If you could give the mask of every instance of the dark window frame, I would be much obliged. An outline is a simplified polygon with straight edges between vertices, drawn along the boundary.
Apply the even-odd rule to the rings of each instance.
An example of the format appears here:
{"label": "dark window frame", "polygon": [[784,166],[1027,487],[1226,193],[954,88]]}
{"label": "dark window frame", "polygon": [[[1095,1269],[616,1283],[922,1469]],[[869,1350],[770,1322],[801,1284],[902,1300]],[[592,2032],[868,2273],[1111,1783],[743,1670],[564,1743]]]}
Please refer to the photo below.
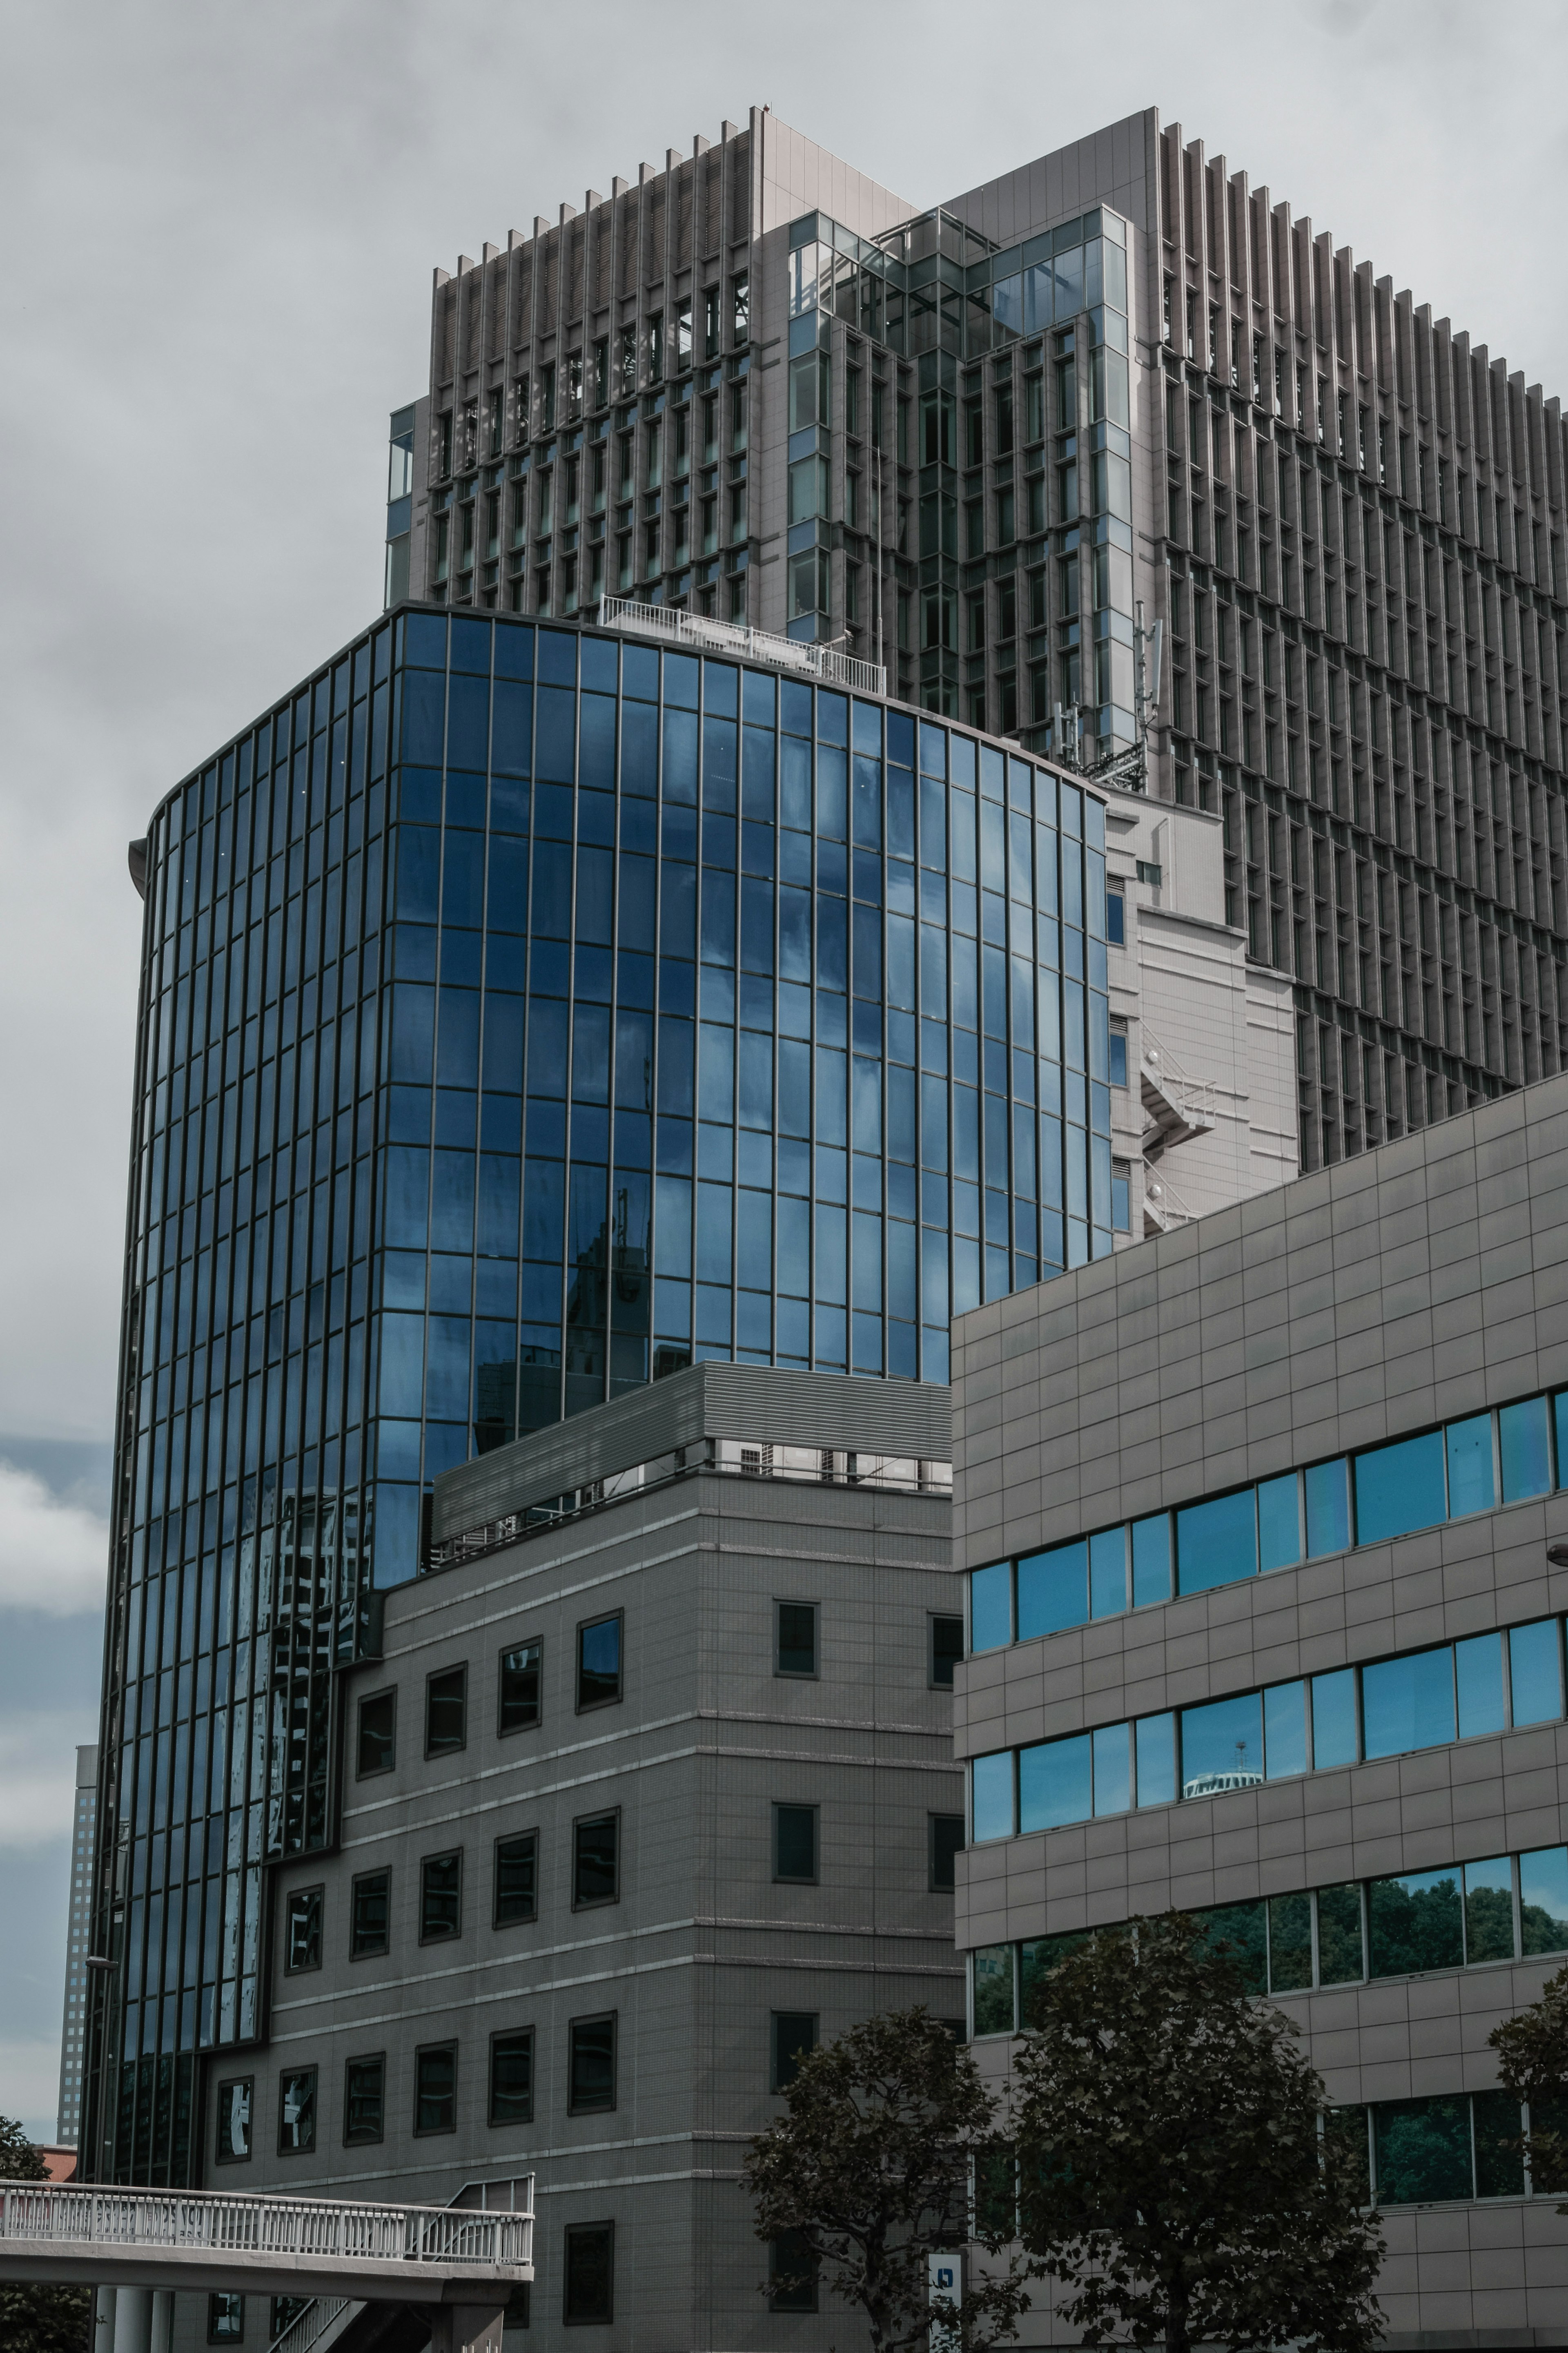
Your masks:
{"label": "dark window frame", "polygon": [[[254,2155],[254,2139],[256,2117],[256,2076],[252,2075],[223,2079],[217,2084],[215,2110],[215,2163],[236,2164],[251,2161]],[[243,2088],[248,2095],[248,2109],[246,2120],[247,2146],[242,2153],[223,2145],[224,2094],[237,2091]]]}
{"label": "dark window frame", "polygon": [[[394,1685],[363,1694],[358,1700],[356,1709],[356,1781],[396,1770],[396,1745],[397,1686]],[[390,1739],[391,1754],[385,1763],[367,1766],[363,1762],[363,1717],[366,1707],[382,1701],[391,1702],[392,1727]]]}
{"label": "dark window frame", "polygon": [[[799,2052],[817,2049],[819,2041],[820,2013],[782,2012],[773,2010],[770,2014],[768,2086],[770,2094],[782,2095],[795,2079],[796,2070],[795,2062]],[[804,2019],[810,2019],[811,2035],[809,2043],[796,2043],[786,2052],[782,2039],[793,2027],[786,2028],[786,2021],[796,2022]]]}
{"label": "dark window frame", "polygon": [[[820,2266],[809,2258],[809,2250],[799,2251],[808,2261],[798,2261],[795,2249],[786,2247],[786,2241],[799,2233],[784,2233],[768,2242],[768,2263],[770,2292],[767,2299],[769,2313],[787,2317],[816,2313],[819,2310],[819,2286]],[[772,2284],[779,2275],[807,2268],[809,2263],[811,2282],[808,2291],[794,2290],[788,2301],[771,2293]]]}
{"label": "dark window frame", "polygon": [[[820,1805],[773,1800],[772,1806],[772,1876],[773,1883],[792,1885],[819,1885],[821,1878]],[[806,1813],[812,1817],[813,1870],[809,1875],[785,1873],[779,1869],[780,1852],[779,1849],[780,1816],[785,1813]]]}
{"label": "dark window frame", "polygon": [[[817,1682],[821,1676],[820,1603],[776,1597],[773,1603],[773,1673],[775,1678]],[[811,1665],[808,1669],[784,1665],[783,1614],[787,1609],[809,1613],[811,1627]]]}
{"label": "dark window frame", "polygon": [[[566,2225],[563,2237],[562,2324],[566,2327],[613,2326],[615,2301],[615,2221],[607,2220]],[[604,2238],[607,2251],[605,2264],[607,2293],[605,2311],[588,2314],[574,2313],[572,2307],[573,2285],[573,2251],[575,2244],[592,2236]]]}
{"label": "dark window frame", "polygon": [[[342,2144],[347,2147],[375,2145],[384,2140],[385,2133],[387,2081],[386,2052],[381,2052],[350,2055],[344,2061]],[[375,2066],[380,2069],[380,2124],[374,2132],[351,2132],[352,2097],[350,2084],[351,2071],[357,2067]]]}
{"label": "dark window frame", "polygon": [[[502,1929],[530,1925],[537,1921],[539,1913],[540,1838],[537,1828],[496,1838],[492,1845],[492,1928]],[[500,1855],[502,1848],[521,1845],[531,1841],[533,1856],[533,1883],[531,1904],[528,1913],[504,1919],[500,1915]]]}
{"label": "dark window frame", "polygon": [[[290,1888],[284,1898],[283,1975],[290,1977],[320,1970],[323,1965],[325,1892],[324,1882],[309,1886]],[[315,1926],[316,1956],[314,1959],[297,1963],[292,1959],[294,1907],[313,1898],[315,1905]]]}
{"label": "dark window frame", "polygon": [[[543,1637],[535,1635],[504,1646],[498,1655],[497,1676],[497,1736],[502,1738],[537,1728],[542,1721],[542,1664]],[[506,1662],[509,1656],[531,1648],[535,1651],[535,1696],[532,1716],[510,1725],[506,1720]]]}
{"label": "dark window frame", "polygon": [[[390,1883],[392,1874],[390,1866],[383,1866],[374,1871],[356,1874],[351,1879],[349,1957],[351,1961],[386,1957],[390,1952],[391,1921]],[[379,1944],[361,1945],[356,1916],[360,1889],[377,1880],[385,1882],[386,1913],[384,1940]]]}
{"label": "dark window frame", "polygon": [[[462,1753],[468,1746],[468,1668],[466,1661],[428,1673],[426,1678],[425,1730],[424,1756],[426,1761]],[[462,1733],[458,1739],[433,1746],[431,1741],[431,1705],[433,1686],[454,1678],[459,1679],[461,1689]]]}
{"label": "dark window frame", "polygon": [[[615,2114],[618,2108],[618,2011],[614,2010],[585,2014],[569,2020],[567,2052],[567,2112],[569,2116]],[[579,2030],[607,2023],[610,2029],[610,2096],[607,2102],[579,2100],[576,2094],[575,2074],[575,2042]]]}
{"label": "dark window frame", "polygon": [[[281,2158],[316,2154],[318,2137],[320,2072],[318,2064],[279,2070],[277,2127],[277,2153]],[[285,2140],[285,2087],[291,2083],[308,2078],[310,2083],[310,2138],[305,2142]]]}
{"label": "dark window frame", "polygon": [[[459,2043],[457,2038],[447,2038],[436,2042],[416,2046],[415,2056],[414,2084],[413,2137],[447,2137],[458,2132],[458,2064]],[[421,2100],[425,2097],[422,2078],[425,2060],[449,2053],[452,2058],[451,2094],[452,2118],[450,2125],[420,2125]]]}
{"label": "dark window frame", "polygon": [[[626,1678],[625,1612],[620,1609],[578,1622],[575,1636],[574,1681],[574,1712],[579,1715],[621,1704],[624,1700]],[[586,1700],[583,1696],[584,1662],[583,1654],[583,1636],[597,1628],[614,1622],[617,1628],[617,1661],[615,1693]]]}
{"label": "dark window frame", "polygon": [[[459,1940],[463,1932],[463,1847],[446,1849],[420,1858],[420,1903],[418,1943],[422,1946],[451,1943]],[[432,1866],[448,1862],[455,1859],[457,1865],[457,1924],[454,1928],[431,1931],[427,1922],[428,1886],[427,1874]]]}
{"label": "dark window frame", "polygon": [[955,1681],[951,1672],[944,1680],[938,1672],[939,1659],[936,1640],[936,1630],[939,1624],[954,1626],[958,1629],[956,1651],[952,1654],[949,1663],[954,1666],[966,1656],[963,1639],[964,1620],[962,1611],[930,1611],[928,1615],[928,1636],[927,1653],[928,1688],[952,1692]]}
{"label": "dark window frame", "polygon": [[[208,2346],[243,2344],[246,2327],[246,2296],[237,2292],[216,2292],[207,2296],[207,2318],[205,2341]],[[218,2328],[220,2316],[218,2310],[220,2304],[238,2307],[232,2316],[237,2323],[237,2328]]]}
{"label": "dark window frame", "polygon": [[[489,2040],[487,2076],[487,2121],[490,2128],[504,2128],[534,2122],[537,2085],[537,2048],[535,2029],[531,2026],[503,2030],[492,2033]],[[528,2087],[526,2114],[514,2116],[498,2116],[496,2110],[496,2075],[498,2046],[507,2043],[526,2043],[528,2053]]]}
{"label": "dark window frame", "polygon": [[947,1814],[928,1811],[928,1891],[934,1893],[955,1893],[955,1872],[945,1880],[940,1876],[938,1825],[944,1824],[956,1827],[957,1837],[949,1860],[951,1863],[965,1844],[966,1818],[962,1814]]}
{"label": "dark window frame", "polygon": [[[572,1896],[571,1908],[574,1912],[603,1908],[618,1904],[621,1899],[621,1872],[622,1852],[620,1840],[621,1809],[617,1807],[601,1809],[587,1816],[574,1818],[572,1846]],[[606,1821],[613,1823],[615,1838],[615,1889],[611,1894],[584,1897],[579,1893],[579,1835],[584,1830]]]}

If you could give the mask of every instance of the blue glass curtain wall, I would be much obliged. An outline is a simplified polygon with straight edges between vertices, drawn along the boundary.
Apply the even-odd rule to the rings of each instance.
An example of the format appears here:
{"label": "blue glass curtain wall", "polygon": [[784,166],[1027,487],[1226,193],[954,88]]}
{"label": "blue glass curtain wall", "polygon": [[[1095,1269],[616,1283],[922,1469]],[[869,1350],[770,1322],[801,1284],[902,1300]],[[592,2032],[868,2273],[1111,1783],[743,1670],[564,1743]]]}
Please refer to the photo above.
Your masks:
{"label": "blue glass curtain wall", "polygon": [[191,2053],[261,2031],[263,1863],[327,1840],[332,1666],[357,1650],[366,1592],[417,1572],[422,1495],[447,1465],[704,1356],[945,1379],[950,1314],[1111,1248],[1102,803],[1035,764],[914,715],[774,674],[572,630],[406,610],[365,636],[167,798],[150,828],[104,1759],[101,1934],[123,1960],[92,2078],[100,2169],[132,2179],[184,2179],[190,2161]]}

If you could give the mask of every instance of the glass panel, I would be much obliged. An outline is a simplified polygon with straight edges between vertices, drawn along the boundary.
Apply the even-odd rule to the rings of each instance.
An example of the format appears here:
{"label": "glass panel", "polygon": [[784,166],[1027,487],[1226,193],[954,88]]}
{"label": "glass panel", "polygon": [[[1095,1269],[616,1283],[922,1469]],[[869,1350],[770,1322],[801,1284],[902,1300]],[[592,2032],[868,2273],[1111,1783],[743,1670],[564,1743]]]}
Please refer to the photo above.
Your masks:
{"label": "glass panel", "polygon": [[1559,1393],[1552,1400],[1559,1486],[1568,1482],[1564,1475],[1568,1463],[1568,1390]]}
{"label": "glass panel", "polygon": [[1445,1648],[1384,1662],[1362,1670],[1362,1684],[1364,1754],[1368,1760],[1454,1741],[1456,1735],[1452,1649]]}
{"label": "glass panel", "polygon": [[1174,1802],[1176,1795],[1175,1753],[1175,1722],[1173,1713],[1138,1719],[1135,1726],[1137,1802],[1140,1807]]}
{"label": "glass panel", "polygon": [[1462,1912],[1458,1873],[1448,1869],[1372,1881],[1367,1887],[1371,1977],[1374,1978],[1463,1966]]}
{"label": "glass panel", "polygon": [[1170,1514],[1163,1513],[1131,1524],[1133,1598],[1135,1607],[1170,1599],[1172,1590]]}
{"label": "glass panel", "polygon": [[1264,1572],[1298,1564],[1301,1558],[1300,1480],[1295,1472],[1259,1482],[1258,1489],[1258,1508],[1259,1566]]}
{"label": "glass panel", "polygon": [[1312,1984],[1310,1896],[1304,1893],[1273,1897],[1268,1900],[1268,1990],[1273,1993],[1310,1989]]}
{"label": "glass panel", "polygon": [[1306,1772],[1308,1768],[1307,1715],[1306,1684],[1300,1682],[1269,1688],[1264,1694],[1265,1742],[1265,1768],[1268,1778],[1275,1779]]}
{"label": "glass panel", "polygon": [[1436,1431],[1355,1456],[1356,1542],[1365,1545],[1439,1523],[1446,1517],[1443,1435]]}
{"label": "glass panel", "polygon": [[1096,1729],[1093,1735],[1093,1772],[1094,1812],[1098,1817],[1128,1811],[1131,1804],[1131,1726],[1125,1723]]}
{"label": "glass panel", "polygon": [[1377,2200],[1383,2207],[1445,2200],[1466,2200],[1473,2195],[1468,2097],[1458,2094],[1379,2104],[1373,2110]]}
{"label": "glass panel", "polygon": [[1083,1624],[1088,1617],[1087,1545],[1081,1540],[1019,1559],[1017,1576],[1018,1640],[1025,1640]]}
{"label": "glass panel", "polygon": [[1184,1594],[1203,1590],[1258,1573],[1256,1491],[1249,1489],[1177,1510],[1176,1515],[1179,1590]]}
{"label": "glass panel", "polygon": [[1262,1995],[1268,1989],[1266,1904],[1258,1899],[1229,1905],[1211,1907],[1194,1915],[1206,1934],[1208,1943],[1237,1962],[1247,1991]]}
{"label": "glass panel", "polygon": [[1361,1981],[1365,1974],[1363,1952],[1361,1888],[1354,1883],[1323,1888],[1317,1892],[1319,1960],[1319,1984],[1323,1987]]}
{"label": "glass panel", "polygon": [[1052,1969],[1089,1940],[1085,1931],[1026,1941],[1020,1948],[1020,2015],[1025,2026],[1035,2022],[1035,1997],[1043,1981]]}
{"label": "glass panel", "polygon": [[976,1652],[1007,1645],[1012,1638],[1012,1569],[1010,1562],[1002,1562],[971,1573],[972,1650]]}
{"label": "glass panel", "polygon": [[1260,1694],[1255,1692],[1181,1711],[1183,1797],[1190,1799],[1259,1784],[1263,1778],[1262,1710]]}
{"label": "glass panel", "polygon": [[1467,1964],[1514,1958],[1514,1935],[1512,1867],[1509,1856],[1465,1864],[1464,1869],[1465,1951]]}
{"label": "glass panel", "polygon": [[1313,1767],[1319,1769],[1356,1762],[1359,1752],[1355,1670],[1344,1669],[1311,1678],[1311,1719]]}
{"label": "glass panel", "polygon": [[1363,2206],[1372,2202],[1367,2108],[1359,2106],[1328,2110],[1324,2116],[1324,2139],[1341,2172],[1360,2192],[1358,2202]]}
{"label": "glass panel", "polygon": [[1568,1848],[1559,1847],[1520,1855],[1521,1948],[1524,1956],[1568,1951]]}
{"label": "glass panel", "polygon": [[1012,1751],[1001,1751],[974,1758],[972,1768],[973,1839],[978,1842],[1014,1836],[1014,1770]]}
{"label": "glass panel", "polygon": [[1316,1557],[1350,1547],[1348,1461],[1342,1458],[1308,1469],[1304,1477],[1309,1556]]}
{"label": "glass panel", "polygon": [[1562,1638],[1560,1620],[1552,1619],[1512,1629],[1509,1635],[1512,1714],[1515,1727],[1560,1719],[1563,1714]]}
{"label": "glass panel", "polygon": [[1446,1426],[1449,1515],[1457,1517],[1493,1508],[1495,1501],[1492,1457],[1491,1419],[1489,1412]]}
{"label": "glass panel", "polygon": [[1096,1619],[1127,1609],[1127,1532],[1124,1525],[1094,1535],[1089,1541],[1089,1571],[1090,1615]]}
{"label": "glass panel", "polygon": [[1519,2145],[1523,2119],[1520,2103],[1501,2089],[1472,2094],[1477,2197],[1518,2198],[1525,2193],[1523,2150]]}
{"label": "glass panel", "polygon": [[1546,1493],[1551,1488],[1551,1455],[1546,1398],[1541,1397],[1502,1409],[1499,1415],[1499,1445],[1503,1501],[1509,1503]]}
{"label": "glass panel", "polygon": [[1093,1814],[1091,1739],[1088,1734],[1024,1748],[1019,1753],[1019,1819],[1022,1832],[1037,1831],[1089,1819]]}
{"label": "glass panel", "polygon": [[1011,2032],[1014,2026],[1014,1955],[1011,1944],[976,1949],[973,1955],[973,2016],[975,2035]]}
{"label": "glass panel", "polygon": [[1458,1642],[1455,1647],[1458,1736],[1464,1738],[1502,1730],[1505,1723],[1503,1662],[1503,1642],[1501,1633],[1492,1633]]}

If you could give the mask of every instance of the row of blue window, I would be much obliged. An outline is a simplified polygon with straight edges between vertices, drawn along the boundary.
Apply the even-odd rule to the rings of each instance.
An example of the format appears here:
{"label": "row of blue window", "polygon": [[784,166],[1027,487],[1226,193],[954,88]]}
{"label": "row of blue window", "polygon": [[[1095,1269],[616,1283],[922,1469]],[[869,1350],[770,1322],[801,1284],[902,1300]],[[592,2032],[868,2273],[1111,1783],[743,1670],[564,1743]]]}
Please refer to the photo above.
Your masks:
{"label": "row of blue window", "polygon": [[1374,1543],[1550,1493],[1568,1461],[1568,1392],[1537,1396],[1165,1512],[1158,1513],[971,1573],[971,1650],[982,1651],[1060,1631],[1090,1620]]}
{"label": "row of blue window", "polygon": [[1349,1667],[974,1758],[972,1767],[972,1837],[981,1843],[1175,1801],[1201,1799],[1279,1779],[1563,1719],[1563,1620],[1551,1618],[1356,1667]]}

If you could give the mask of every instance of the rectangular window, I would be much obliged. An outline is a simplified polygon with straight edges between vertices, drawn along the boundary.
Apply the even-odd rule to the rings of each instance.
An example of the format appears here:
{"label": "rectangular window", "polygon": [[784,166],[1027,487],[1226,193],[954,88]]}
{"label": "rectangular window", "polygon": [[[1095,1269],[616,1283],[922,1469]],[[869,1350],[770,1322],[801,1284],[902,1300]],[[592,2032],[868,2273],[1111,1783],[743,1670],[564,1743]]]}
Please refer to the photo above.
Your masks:
{"label": "rectangular window", "polygon": [[383,1870],[355,1877],[352,1883],[351,1906],[351,1959],[384,1955],[389,1950],[389,1871]]}
{"label": "rectangular window", "polygon": [[817,1673],[817,1606],[811,1603],[780,1601],[775,1604],[775,1674],[815,1678]]}
{"label": "rectangular window", "polygon": [[1179,1590],[1184,1595],[1254,1575],[1258,1572],[1257,1524],[1254,1490],[1250,1489],[1178,1509],[1176,1518]]}
{"label": "rectangular window", "polygon": [[416,2056],[416,2095],[414,2130],[416,2136],[449,2134],[457,2130],[456,2105],[458,2047],[456,2042],[418,2048]]}
{"label": "rectangular window", "polygon": [[573,1898],[574,1909],[618,1902],[618,1812],[615,1811],[576,1820],[574,1826],[574,1859]]}
{"label": "rectangular window", "polygon": [[358,1712],[357,1773],[359,1778],[393,1769],[395,1762],[395,1691],[390,1689],[369,1695],[360,1701]]}
{"label": "rectangular window", "polygon": [[569,2031],[569,2114],[580,2114],[613,2111],[616,2105],[616,2016],[614,2012],[571,2021]]}
{"label": "rectangular window", "polygon": [[426,1730],[425,1755],[428,1757],[461,1750],[466,1746],[466,1666],[458,1666],[427,1676],[426,1689]]}
{"label": "rectangular window", "polygon": [[533,2031],[530,2029],[491,2036],[489,2088],[489,2122],[492,2126],[531,2122],[533,2113]]}
{"label": "rectangular window", "polygon": [[1522,1854],[1519,1862],[1520,1886],[1521,1950],[1525,1957],[1568,1951],[1568,1848],[1558,1847]]}
{"label": "rectangular window", "polygon": [[[1370,1882],[1367,1892],[1371,1978],[1402,1976],[1426,1969],[1460,1968],[1464,1962],[1464,1922],[1459,1873],[1450,1870],[1412,1873]],[[1510,1894],[1509,1953],[1512,1957],[1511,1890]]]}
{"label": "rectangular window", "polygon": [[801,2232],[782,2232],[769,2242],[769,2279],[767,2291],[770,2309],[775,2313],[811,2314],[818,2310],[818,2268],[816,2259]]}
{"label": "rectangular window", "polygon": [[421,1870],[420,1943],[446,1941],[459,1935],[461,1925],[461,1849],[423,1859]]}
{"label": "rectangular window", "polygon": [[932,1892],[953,1892],[955,1885],[955,1857],[964,1843],[964,1823],[963,1815],[930,1814],[928,1818],[928,1843],[929,1885]]}
{"label": "rectangular window", "polygon": [[355,2146],[379,2142],[384,2138],[385,2068],[384,2053],[350,2059],[345,2066],[343,2124],[344,2146]]}
{"label": "rectangular window", "polygon": [[317,2069],[313,2067],[282,2073],[279,2084],[279,2155],[313,2152],[315,2146]]}
{"label": "rectangular window", "polygon": [[1454,1742],[1457,1736],[1453,1650],[1447,1647],[1380,1662],[1361,1670],[1363,1754],[1368,1760]]}
{"label": "rectangular window", "polygon": [[216,2159],[220,2163],[247,2161],[251,2155],[251,2128],[254,2081],[252,2077],[224,2082],[218,2085]]}
{"label": "rectangular window", "polygon": [[1563,1714],[1563,1639],[1560,1620],[1552,1619],[1512,1629],[1508,1637],[1513,1724],[1516,1727],[1561,1719]]}
{"label": "rectangular window", "polygon": [[769,2090],[779,2094],[794,2084],[800,2061],[816,2048],[818,2021],[816,2013],[773,2013],[771,2019]]}
{"label": "rectangular window", "polygon": [[532,1831],[496,1841],[493,1925],[500,1927],[534,1919],[537,1912],[538,1834]]}
{"label": "rectangular window", "polygon": [[953,1688],[955,1664],[963,1658],[963,1620],[959,1615],[933,1615],[929,1619],[930,1642],[928,1660],[928,1683],[931,1688]]}
{"label": "rectangular window", "polygon": [[1439,1430],[1361,1453],[1354,1460],[1357,1543],[1363,1545],[1381,1541],[1441,1522],[1447,1516],[1444,1433]]}
{"label": "rectangular window", "polygon": [[538,1725],[541,1715],[542,1673],[542,1641],[537,1638],[509,1648],[500,1653],[498,1733],[502,1736]]}
{"label": "rectangular window", "polygon": [[285,1939],[285,1973],[291,1974],[318,1969],[321,1965],[321,1946],[323,1891],[322,1887],[291,1891],[288,1898]]}
{"label": "rectangular window", "polygon": [[614,2321],[614,2222],[604,2221],[566,2226],[564,2240],[563,2316],[565,2325],[604,2325]]}
{"label": "rectangular window", "polygon": [[1124,946],[1126,938],[1125,924],[1125,901],[1123,893],[1112,892],[1108,894],[1106,902],[1107,913],[1107,939],[1110,944]]}
{"label": "rectangular window", "polygon": [[1317,1891],[1319,1945],[1319,1984],[1327,1986],[1362,1981],[1365,1975],[1362,1890],[1353,1882]]}
{"label": "rectangular window", "polygon": [[219,2293],[209,2295],[206,2341],[210,2345],[240,2344],[244,2340],[246,2299],[242,2294]]}
{"label": "rectangular window", "polygon": [[775,1881],[815,1884],[817,1880],[817,1852],[818,1807],[774,1804],[773,1810],[773,1876]]}
{"label": "rectangular window", "polygon": [[618,1702],[622,1696],[622,1615],[618,1613],[578,1626],[577,1636],[576,1705],[578,1712]]}

